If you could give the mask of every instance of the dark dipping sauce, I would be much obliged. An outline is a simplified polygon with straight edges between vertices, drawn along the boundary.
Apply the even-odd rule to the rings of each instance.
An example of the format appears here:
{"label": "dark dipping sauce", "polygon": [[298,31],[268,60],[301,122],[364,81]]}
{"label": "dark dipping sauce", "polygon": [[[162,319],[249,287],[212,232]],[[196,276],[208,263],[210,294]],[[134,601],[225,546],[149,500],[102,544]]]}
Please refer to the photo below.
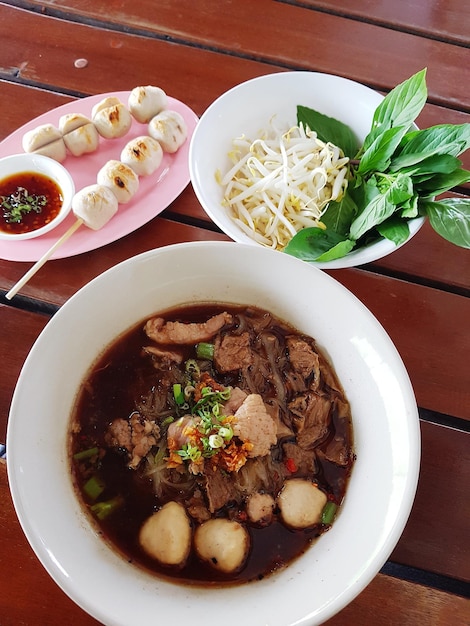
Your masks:
{"label": "dark dipping sauce", "polygon": [[[57,183],[49,177],[37,172],[22,172],[6,177],[0,181],[0,200],[1,204],[0,221],[0,231],[10,234],[22,234],[35,231],[51,222],[60,212],[63,201],[62,191]],[[17,211],[23,204],[30,209],[24,208]],[[16,218],[14,212],[16,207]]]}
{"label": "dark dipping sauce", "polygon": [[[128,560],[174,582],[196,585],[233,585],[263,578],[286,566],[307,549],[314,539],[329,529],[333,520],[317,523],[306,529],[292,529],[283,524],[277,504],[268,523],[253,523],[247,515],[246,500],[252,492],[270,493],[275,500],[285,481],[294,478],[302,478],[315,483],[327,494],[328,501],[340,508],[354,461],[352,424],[349,405],[332,368],[313,340],[262,309],[219,304],[180,307],[157,315],[167,321],[202,323],[225,311],[232,318],[209,341],[216,346],[214,359],[197,359],[194,345],[159,345],[147,336],[142,322],[114,342],[97,361],[83,382],[71,420],[70,447],[72,475],[78,496],[105,539]],[[141,421],[159,424],[161,443],[166,442],[167,422],[191,412],[176,403],[173,391],[175,381],[185,383],[185,361],[196,362],[200,376],[205,372],[220,385],[260,394],[271,415],[277,415],[277,440],[266,456],[248,459],[243,467],[232,474],[234,487],[224,506],[208,513],[214,518],[222,517],[237,521],[248,529],[251,545],[244,566],[231,573],[222,573],[200,558],[193,548],[183,567],[163,566],[139,546],[139,532],[144,521],[168,501],[182,502],[187,509],[193,533],[202,520],[193,505],[195,493],[203,511],[208,509],[208,493],[204,492],[204,477],[189,473],[187,463],[176,469],[164,469],[155,482],[157,444],[135,467],[129,468],[131,454],[121,446],[110,444],[109,428],[115,420],[127,420],[138,411]],[[223,338],[230,335],[248,337],[252,360],[250,364],[233,371],[220,372],[216,365]],[[308,366],[301,376],[294,357],[294,343],[303,348],[307,345],[314,353],[312,372]],[[96,502],[118,502],[116,509],[101,521],[93,513]],[[97,475],[102,488],[100,495],[91,497],[84,492],[84,484]],[[178,365],[161,356],[165,349],[182,355],[182,364]],[[322,403],[326,415],[319,417],[311,398]],[[149,346],[158,348],[156,354],[144,349]],[[170,458],[164,444],[164,459]]]}

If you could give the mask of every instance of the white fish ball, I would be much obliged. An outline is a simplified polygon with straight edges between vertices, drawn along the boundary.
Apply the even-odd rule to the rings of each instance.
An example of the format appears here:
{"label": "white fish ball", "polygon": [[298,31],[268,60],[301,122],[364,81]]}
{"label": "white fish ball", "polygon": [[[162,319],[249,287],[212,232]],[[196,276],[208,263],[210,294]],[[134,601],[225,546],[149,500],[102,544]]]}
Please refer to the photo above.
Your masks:
{"label": "white fish ball", "polygon": [[163,110],[167,108],[168,104],[168,99],[164,90],[155,86],[150,85],[135,87],[131,92],[128,99],[128,107],[133,117],[140,123],[148,123],[152,118]]}
{"label": "white fish ball", "polygon": [[122,103],[100,109],[93,117],[93,122],[99,134],[106,139],[111,139],[123,137],[130,130],[132,123],[132,118],[127,108]]}
{"label": "white fish ball", "polygon": [[190,552],[192,531],[190,523],[184,507],[179,503],[172,501],[166,504],[146,520],[141,528],[139,535],[139,541],[141,546],[148,555],[165,565],[176,566],[183,566]]}
{"label": "white fish ball", "polygon": [[82,189],[75,194],[72,201],[72,209],[75,216],[79,219],[83,220],[86,226],[93,230],[99,230],[114,216],[118,209],[118,202],[114,194],[109,188],[97,184],[93,184]]}
{"label": "white fish ball", "polygon": [[39,154],[50,157],[57,161],[61,162],[65,160],[66,156],[66,147],[61,132],[51,124],[44,124],[24,133],[22,140],[22,147],[25,152]]}
{"label": "white fish ball", "polygon": [[97,183],[107,187],[113,192],[120,204],[128,203],[137,192],[139,187],[139,180],[137,175],[132,168],[120,161],[114,160],[109,160],[99,171],[97,175]]}
{"label": "white fish ball", "polygon": [[60,117],[58,127],[61,133],[64,135],[70,132],[88,124],[92,121],[84,115],[79,113],[72,113],[70,114],[65,114]]}
{"label": "white fish ball", "polygon": [[148,131],[149,135],[158,141],[161,145],[164,152],[173,153],[177,151],[185,141],[187,137],[187,126],[184,119],[178,112],[170,110],[165,110],[152,118],[148,125]]}
{"label": "white fish ball", "polygon": [[247,558],[250,546],[250,538],[247,530],[240,523],[223,518],[215,518],[204,523],[195,530],[195,549],[200,558],[210,564],[212,567],[225,573],[229,573],[237,571],[243,566]]}
{"label": "white fish ball", "polygon": [[122,105],[122,103],[118,97],[114,96],[108,96],[103,99],[93,106],[91,113],[92,120],[98,112],[104,109],[114,106],[118,105]]}
{"label": "white fish ball", "polygon": [[320,523],[323,509],[328,500],[326,494],[322,491],[312,482],[300,478],[296,479],[287,480],[279,494],[277,500],[283,522],[288,526],[298,529],[307,528]]}
{"label": "white fish ball", "polygon": [[147,176],[151,174],[160,166],[163,156],[163,150],[159,143],[154,139],[148,136],[139,136],[127,143],[121,153],[120,158],[122,162],[132,168],[137,175],[142,176]]}
{"label": "white fish ball", "polygon": [[71,154],[77,157],[87,153],[91,153],[97,150],[99,143],[99,135],[94,125],[90,122],[71,131],[64,135],[64,141],[67,148]]}

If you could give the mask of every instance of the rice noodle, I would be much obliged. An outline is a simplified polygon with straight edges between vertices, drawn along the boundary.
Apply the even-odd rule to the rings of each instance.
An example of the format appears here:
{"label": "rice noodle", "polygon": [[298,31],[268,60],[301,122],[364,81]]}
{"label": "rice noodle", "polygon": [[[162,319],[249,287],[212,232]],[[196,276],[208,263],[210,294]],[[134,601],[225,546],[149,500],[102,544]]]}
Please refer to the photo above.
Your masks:
{"label": "rice noodle", "polygon": [[340,200],[347,186],[348,159],[337,146],[319,140],[316,133],[302,126],[294,126],[286,132],[278,131],[272,123],[268,136],[251,141],[244,136],[233,140],[233,150],[228,154],[234,166],[219,180],[224,188],[223,204],[229,208],[236,223],[250,238],[267,247],[281,250],[300,229],[307,227],[322,226],[320,219],[330,200]]}

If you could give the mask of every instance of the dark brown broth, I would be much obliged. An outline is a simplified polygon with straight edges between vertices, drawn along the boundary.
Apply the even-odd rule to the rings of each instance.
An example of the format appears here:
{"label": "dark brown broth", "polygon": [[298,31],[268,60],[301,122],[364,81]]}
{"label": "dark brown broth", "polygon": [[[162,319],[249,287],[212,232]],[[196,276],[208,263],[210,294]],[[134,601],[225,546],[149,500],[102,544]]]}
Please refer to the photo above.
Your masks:
{"label": "dark brown broth", "polygon": [[[181,571],[164,568],[145,554],[138,544],[138,533],[143,522],[162,505],[154,494],[151,481],[139,471],[126,468],[126,458],[118,452],[108,450],[101,461],[100,474],[107,487],[99,499],[106,500],[120,493],[126,503],[108,519],[98,523],[105,538],[129,560],[166,578],[176,579],[187,584],[234,584],[262,578],[284,566],[304,552],[314,539],[329,527],[321,525],[302,531],[288,529],[277,519],[266,528],[249,527],[252,544],[251,552],[246,565],[241,572],[231,575],[223,575],[192,556]],[[156,373],[150,359],[142,356],[142,347],[151,343],[143,331],[142,322],[120,338],[106,350],[87,376],[79,395],[72,421],[79,429],[72,429],[71,454],[94,446],[105,447],[104,433],[108,424],[117,417],[128,417],[136,408],[136,401],[146,397],[156,383]],[[338,503],[342,502],[352,464],[352,456],[351,463],[346,469],[329,462],[319,462],[315,479],[333,495]],[[159,315],[166,319],[190,322],[204,321],[223,310],[236,314],[244,309],[231,306],[213,305],[199,305],[173,310]],[[343,419],[333,423],[329,438],[342,431],[352,447],[352,423]],[[80,472],[80,464],[72,460],[72,473],[85,509],[89,503],[81,491],[85,480]],[[283,335],[295,333],[294,329],[276,319],[275,332]],[[237,384],[236,375],[218,375],[218,381],[228,386]],[[224,514],[238,520],[240,510],[236,504]],[[187,348],[187,358],[193,358],[193,347]],[[182,495],[175,492],[172,499],[181,499]]]}

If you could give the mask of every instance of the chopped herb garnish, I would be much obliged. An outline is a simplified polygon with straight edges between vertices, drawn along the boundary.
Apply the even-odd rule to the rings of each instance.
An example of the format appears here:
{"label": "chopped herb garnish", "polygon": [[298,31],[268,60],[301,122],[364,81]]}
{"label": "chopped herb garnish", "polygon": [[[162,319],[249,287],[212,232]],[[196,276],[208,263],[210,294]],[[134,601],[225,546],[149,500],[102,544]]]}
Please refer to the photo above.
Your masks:
{"label": "chopped herb garnish", "polygon": [[26,188],[22,187],[18,187],[16,191],[6,196],[0,196],[0,201],[3,212],[4,219],[9,223],[20,223],[25,215],[33,211],[37,213],[41,213],[42,209],[47,205],[47,197],[44,195],[40,195],[30,194]]}

